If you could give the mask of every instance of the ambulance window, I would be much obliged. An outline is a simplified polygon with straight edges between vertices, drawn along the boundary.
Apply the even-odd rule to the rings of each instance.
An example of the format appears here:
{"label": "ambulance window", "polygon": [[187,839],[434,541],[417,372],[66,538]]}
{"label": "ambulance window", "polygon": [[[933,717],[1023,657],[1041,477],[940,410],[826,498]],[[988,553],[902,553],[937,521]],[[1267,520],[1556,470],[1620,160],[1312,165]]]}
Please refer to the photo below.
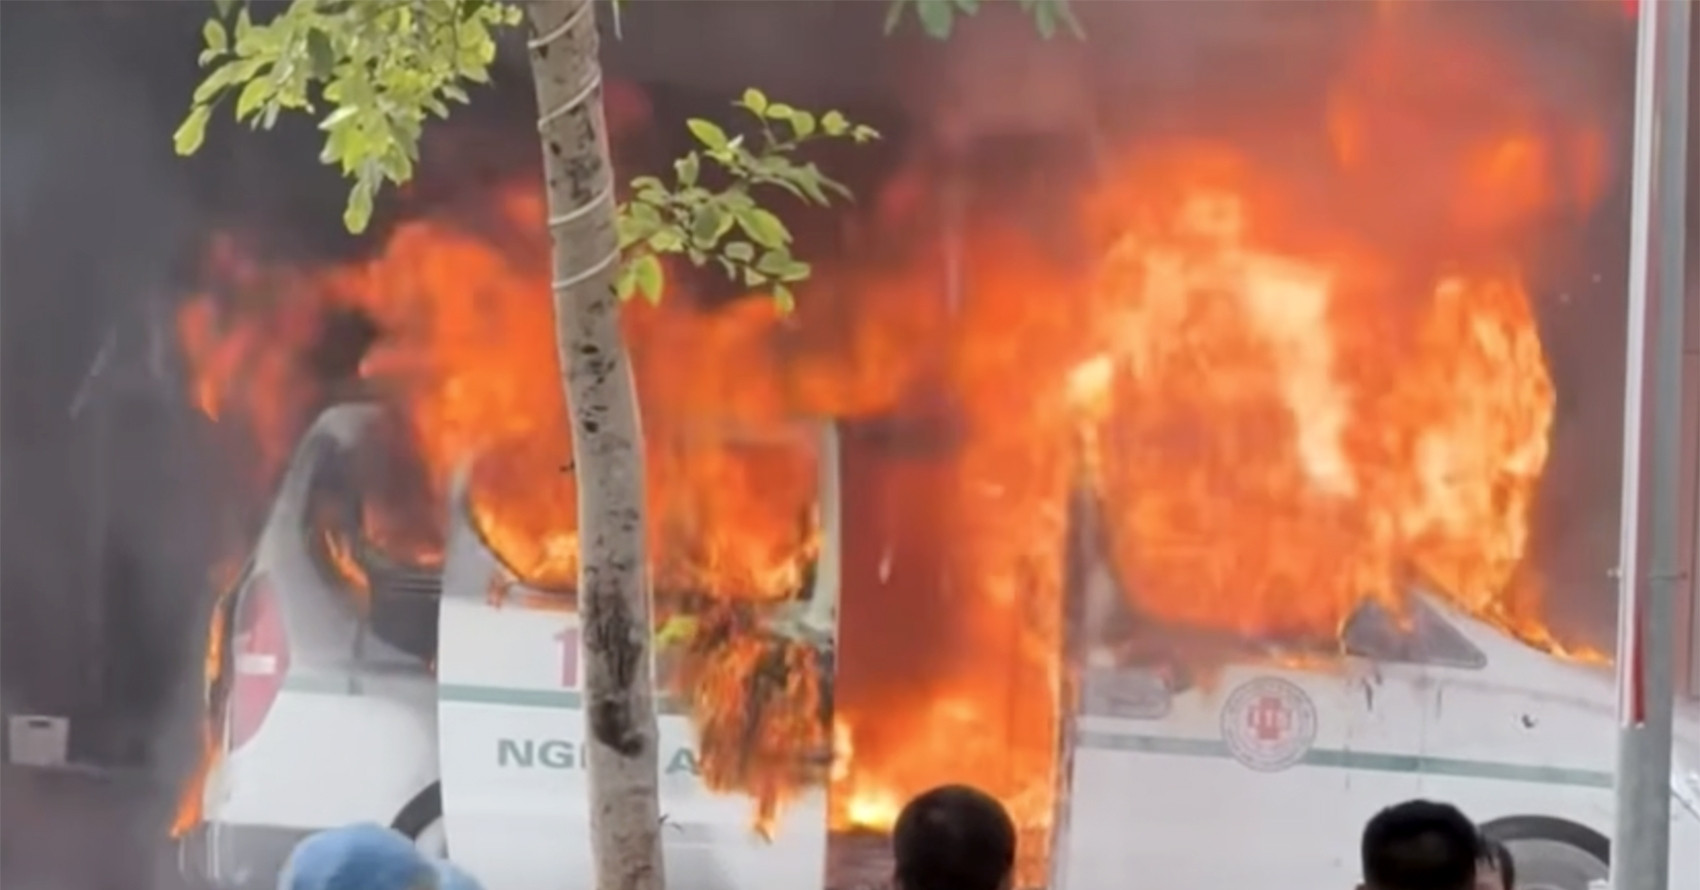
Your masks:
{"label": "ambulance window", "polygon": [[1360,607],[1347,622],[1343,635],[1343,643],[1348,654],[1380,661],[1479,669],[1486,665],[1486,656],[1462,634],[1431,608],[1420,602],[1413,601],[1407,614],[1401,616],[1380,603],[1371,601]]}
{"label": "ambulance window", "polygon": [[309,545],[327,586],[350,600],[368,621],[373,634],[395,648],[427,662],[434,660],[437,646],[436,606],[440,591],[440,536],[434,526],[438,513],[429,507],[430,493],[417,466],[398,458],[397,444],[378,428],[348,450],[326,447],[311,478],[306,516]]}
{"label": "ambulance window", "polygon": [[346,455],[336,449],[334,443],[327,439],[322,441],[309,484],[305,522],[309,548],[322,578],[332,591],[363,606],[367,584],[365,573],[356,554],[361,512],[360,500],[353,487]]}

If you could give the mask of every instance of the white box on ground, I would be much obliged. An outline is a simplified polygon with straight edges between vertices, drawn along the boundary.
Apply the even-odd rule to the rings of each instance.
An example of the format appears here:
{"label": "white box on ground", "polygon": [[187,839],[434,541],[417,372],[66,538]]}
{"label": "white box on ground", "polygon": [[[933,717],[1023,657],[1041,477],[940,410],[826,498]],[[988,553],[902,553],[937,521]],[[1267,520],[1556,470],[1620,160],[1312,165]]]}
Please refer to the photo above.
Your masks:
{"label": "white box on ground", "polygon": [[69,719],[61,716],[43,715],[10,715],[7,721],[7,740],[9,761],[15,765],[42,767],[62,767],[67,762]]}

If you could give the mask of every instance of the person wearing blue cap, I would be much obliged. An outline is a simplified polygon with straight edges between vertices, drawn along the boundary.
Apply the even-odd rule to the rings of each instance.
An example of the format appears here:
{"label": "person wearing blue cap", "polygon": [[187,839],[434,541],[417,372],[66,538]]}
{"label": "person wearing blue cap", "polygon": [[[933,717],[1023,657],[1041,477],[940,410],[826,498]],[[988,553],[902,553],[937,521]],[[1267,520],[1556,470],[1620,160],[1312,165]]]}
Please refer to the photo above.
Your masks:
{"label": "person wearing blue cap", "polygon": [[407,837],[391,829],[374,824],[359,824],[315,833],[301,841],[291,853],[279,877],[278,890],[482,890],[476,880],[447,861],[426,859]]}

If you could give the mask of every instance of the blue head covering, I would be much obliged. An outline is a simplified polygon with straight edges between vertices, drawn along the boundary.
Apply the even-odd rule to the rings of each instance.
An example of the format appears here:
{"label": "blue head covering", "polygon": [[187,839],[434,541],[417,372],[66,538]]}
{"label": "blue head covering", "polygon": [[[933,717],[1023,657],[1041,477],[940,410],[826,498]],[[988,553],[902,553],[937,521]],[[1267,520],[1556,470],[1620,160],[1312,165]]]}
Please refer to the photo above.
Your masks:
{"label": "blue head covering", "polygon": [[278,890],[435,890],[438,873],[407,838],[396,831],[374,824],[361,824],[319,832],[304,839],[292,851],[279,878]]}
{"label": "blue head covering", "polygon": [[437,890],[482,890],[482,887],[476,879],[457,866],[445,860],[433,860],[432,864],[437,873]]}

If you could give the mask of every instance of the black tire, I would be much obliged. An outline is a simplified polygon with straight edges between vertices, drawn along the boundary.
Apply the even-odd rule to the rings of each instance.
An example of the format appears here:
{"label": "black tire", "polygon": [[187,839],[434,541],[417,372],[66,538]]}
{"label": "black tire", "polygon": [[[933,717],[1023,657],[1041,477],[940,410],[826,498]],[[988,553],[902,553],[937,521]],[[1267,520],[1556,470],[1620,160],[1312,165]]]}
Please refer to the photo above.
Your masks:
{"label": "black tire", "polygon": [[1517,816],[1495,820],[1483,826],[1484,835],[1505,845],[1511,852],[1516,871],[1517,885],[1525,890],[1589,890],[1591,882],[1609,877],[1610,840],[1594,829],[1565,820],[1542,816]]}
{"label": "black tire", "polygon": [[397,814],[392,822],[391,828],[416,841],[423,831],[442,819],[442,798],[440,781],[435,781],[416,794]]}

